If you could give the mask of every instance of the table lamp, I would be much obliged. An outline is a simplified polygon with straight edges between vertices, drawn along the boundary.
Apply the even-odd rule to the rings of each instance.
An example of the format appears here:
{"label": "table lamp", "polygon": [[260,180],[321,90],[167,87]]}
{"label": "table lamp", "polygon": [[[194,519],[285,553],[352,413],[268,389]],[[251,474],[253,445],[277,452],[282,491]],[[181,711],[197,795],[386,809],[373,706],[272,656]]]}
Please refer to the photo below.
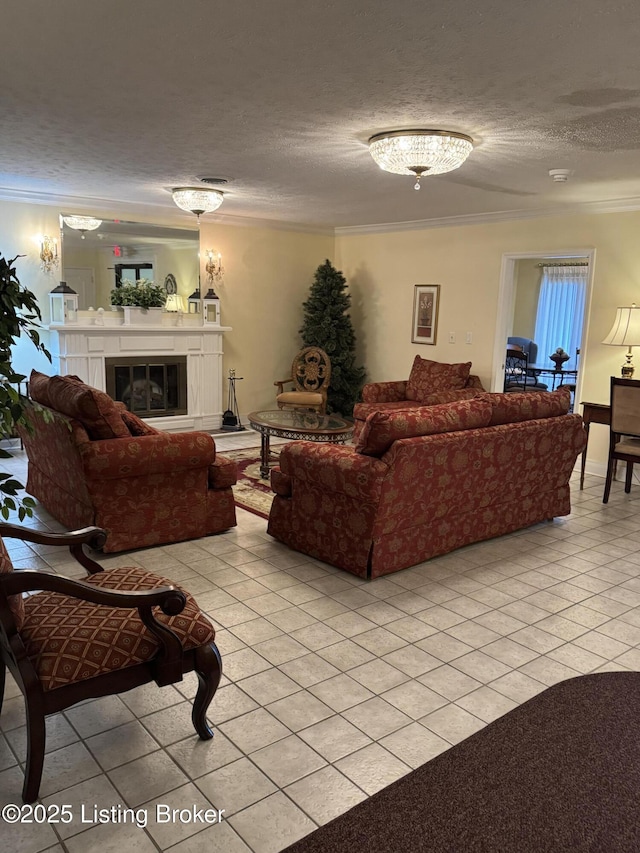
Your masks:
{"label": "table lamp", "polygon": [[622,378],[632,379],[634,372],[634,366],[632,362],[632,346],[640,346],[640,308],[633,304],[629,307],[618,307],[613,325],[609,333],[602,343],[609,345],[627,346],[626,362],[621,366],[621,374]]}

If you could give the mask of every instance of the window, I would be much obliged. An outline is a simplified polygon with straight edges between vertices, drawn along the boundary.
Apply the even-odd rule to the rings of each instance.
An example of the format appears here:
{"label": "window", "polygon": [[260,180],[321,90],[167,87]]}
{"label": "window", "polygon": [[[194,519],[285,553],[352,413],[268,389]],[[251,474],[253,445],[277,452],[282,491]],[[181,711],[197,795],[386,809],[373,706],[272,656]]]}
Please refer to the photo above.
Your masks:
{"label": "window", "polygon": [[560,346],[571,356],[565,367],[569,369],[576,369],[576,350],[580,348],[586,299],[588,272],[588,264],[543,266],[541,286],[538,301],[534,336],[538,347],[537,363],[542,364]]}
{"label": "window", "polygon": [[149,263],[141,263],[139,264],[115,264],[115,271],[116,287],[120,287],[123,282],[127,282],[134,283],[138,280],[144,278],[153,279],[153,264]]}

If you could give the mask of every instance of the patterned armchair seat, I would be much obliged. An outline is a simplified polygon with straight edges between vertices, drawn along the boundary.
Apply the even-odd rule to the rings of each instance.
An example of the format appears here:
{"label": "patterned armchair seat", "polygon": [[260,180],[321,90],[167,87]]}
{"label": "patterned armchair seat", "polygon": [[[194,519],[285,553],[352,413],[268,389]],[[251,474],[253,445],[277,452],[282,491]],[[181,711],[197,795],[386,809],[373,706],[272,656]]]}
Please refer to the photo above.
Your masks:
{"label": "patterned armchair seat", "polygon": [[185,540],[220,532],[236,525],[232,486],[236,481],[236,464],[216,454],[214,438],[206,432],[166,433],[157,430],[100,391],[85,384],[75,377],[47,376],[32,370],[29,385],[30,400],[24,400],[29,428],[20,428],[29,463],[27,489],[57,520],[70,530],[95,525],[107,530],[104,551],[119,551]]}
{"label": "patterned armchair seat", "polygon": [[379,410],[369,413],[355,445],[345,447],[300,441],[282,447],[278,468],[271,472],[271,485],[275,493],[267,532],[292,548],[363,577],[373,578],[408,567],[470,543],[498,536],[570,512],[569,480],[577,457],[584,449],[585,437],[581,416],[569,414],[570,393],[566,390],[521,394],[483,394],[472,399],[397,411]]}
{"label": "patterned armchair seat", "polygon": [[470,374],[471,362],[455,364],[435,362],[416,356],[408,380],[391,381],[366,384],[362,391],[363,402],[356,404],[353,414],[355,421],[354,442],[358,437],[368,416],[374,411],[396,411],[469,399],[485,392],[480,380],[477,376]]}

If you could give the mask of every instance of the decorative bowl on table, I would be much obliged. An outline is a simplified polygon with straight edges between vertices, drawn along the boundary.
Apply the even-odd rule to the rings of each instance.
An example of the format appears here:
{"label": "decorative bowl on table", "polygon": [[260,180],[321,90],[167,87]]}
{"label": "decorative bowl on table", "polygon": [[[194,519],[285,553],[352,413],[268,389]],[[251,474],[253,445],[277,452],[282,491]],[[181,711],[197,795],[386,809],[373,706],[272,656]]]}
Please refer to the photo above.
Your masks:
{"label": "decorative bowl on table", "polygon": [[554,353],[548,357],[554,362],[554,369],[559,371],[562,367],[562,365],[570,359],[570,355],[564,351],[560,346]]}

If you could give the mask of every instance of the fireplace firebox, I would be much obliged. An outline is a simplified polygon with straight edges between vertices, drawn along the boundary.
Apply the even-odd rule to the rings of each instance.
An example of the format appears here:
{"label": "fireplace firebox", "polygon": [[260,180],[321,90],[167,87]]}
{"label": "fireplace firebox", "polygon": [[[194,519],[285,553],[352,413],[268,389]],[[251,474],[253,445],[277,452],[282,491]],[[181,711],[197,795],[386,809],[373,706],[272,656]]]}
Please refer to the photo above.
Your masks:
{"label": "fireplace firebox", "polygon": [[141,417],[150,418],[187,414],[187,356],[173,356],[119,357],[105,357],[106,383],[106,391],[112,399],[125,403],[128,409]]}

